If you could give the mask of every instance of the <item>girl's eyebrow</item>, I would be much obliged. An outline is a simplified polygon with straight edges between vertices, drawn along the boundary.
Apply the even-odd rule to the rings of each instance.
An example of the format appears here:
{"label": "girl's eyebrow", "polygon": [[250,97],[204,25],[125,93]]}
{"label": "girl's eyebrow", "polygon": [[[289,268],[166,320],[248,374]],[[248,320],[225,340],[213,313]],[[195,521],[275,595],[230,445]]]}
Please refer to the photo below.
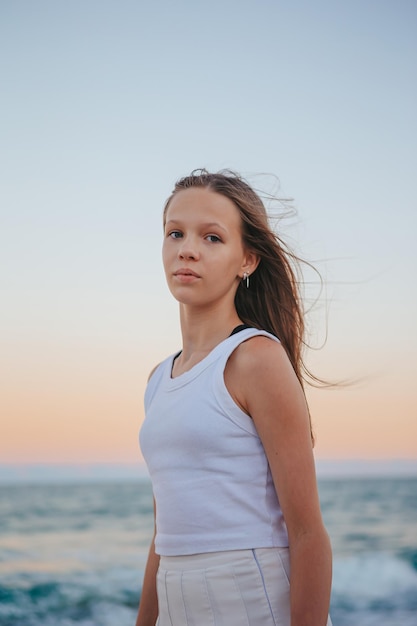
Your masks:
{"label": "girl's eyebrow", "polygon": [[[211,229],[211,228],[224,230],[222,231],[227,232],[227,230],[220,224],[216,222],[207,222],[209,223],[205,223],[198,225],[203,229]],[[165,225],[176,225],[180,226],[183,222],[179,220],[171,219],[167,221]]]}

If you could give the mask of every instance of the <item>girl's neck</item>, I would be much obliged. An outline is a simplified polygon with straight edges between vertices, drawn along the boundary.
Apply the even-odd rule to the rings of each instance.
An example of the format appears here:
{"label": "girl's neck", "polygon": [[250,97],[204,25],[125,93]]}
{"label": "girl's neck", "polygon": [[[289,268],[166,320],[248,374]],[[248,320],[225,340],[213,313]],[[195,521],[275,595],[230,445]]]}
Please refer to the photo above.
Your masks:
{"label": "girl's neck", "polygon": [[228,337],[235,327],[242,323],[235,310],[220,314],[218,312],[210,311],[199,312],[195,310],[191,311],[180,305],[180,317],[183,348],[181,355],[183,363],[184,362],[206,354],[222,341]]}

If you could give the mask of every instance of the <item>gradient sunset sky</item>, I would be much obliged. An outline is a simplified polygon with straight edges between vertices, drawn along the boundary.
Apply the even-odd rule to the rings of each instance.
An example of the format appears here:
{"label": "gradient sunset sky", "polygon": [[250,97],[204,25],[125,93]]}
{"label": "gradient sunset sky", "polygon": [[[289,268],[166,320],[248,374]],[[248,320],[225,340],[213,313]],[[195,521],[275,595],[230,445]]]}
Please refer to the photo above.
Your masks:
{"label": "gradient sunset sky", "polygon": [[142,400],[147,374],[156,363],[181,346],[176,303],[166,289],[160,257],[162,239],[161,210],[177,178],[200,166],[215,170],[226,167],[239,171],[256,186],[271,192],[280,180],[279,195],[292,199],[298,215],[278,223],[280,231],[300,255],[317,266],[325,281],[322,292],[313,273],[306,273],[308,299],[320,297],[310,317],[311,342],[322,350],[312,351],[309,362],[315,374],[335,380],[355,380],[348,388],[308,391],[317,440],[316,452],[318,459],[417,459],[417,290],[417,185],[417,5],[413,0],[381,1],[214,0],[210,3],[118,0],[30,1],[0,2],[1,98],[0,236],[1,408],[0,463],[133,463],[141,459],[136,438],[143,417]]}

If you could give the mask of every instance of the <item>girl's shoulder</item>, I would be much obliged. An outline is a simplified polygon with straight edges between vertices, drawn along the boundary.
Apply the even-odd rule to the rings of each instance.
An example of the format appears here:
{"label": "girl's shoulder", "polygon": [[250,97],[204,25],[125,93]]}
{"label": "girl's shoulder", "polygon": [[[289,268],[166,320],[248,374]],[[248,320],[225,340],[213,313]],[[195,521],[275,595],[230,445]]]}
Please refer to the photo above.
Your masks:
{"label": "girl's shoulder", "polygon": [[268,333],[252,336],[238,345],[230,357],[225,370],[225,380],[235,387],[245,390],[245,394],[251,390],[255,392],[267,389],[271,391],[287,386],[292,388],[294,384],[298,386],[299,382],[293,367],[285,349],[279,339]]}
{"label": "girl's shoulder", "polygon": [[256,402],[261,398],[266,402],[278,407],[287,391],[292,394],[294,385],[298,387],[299,383],[288,357],[281,343],[271,336],[255,335],[240,344],[232,354],[226,366],[224,373],[224,380],[229,393],[241,409],[253,418],[253,408],[257,406]]}
{"label": "girl's shoulder", "polygon": [[148,383],[155,372],[161,364],[161,362],[159,363],[153,367],[149,374],[147,381]]}
{"label": "girl's shoulder", "polygon": [[231,357],[237,367],[245,369],[248,368],[253,372],[258,367],[263,367],[271,362],[276,365],[277,359],[288,358],[282,345],[277,338],[269,334],[257,334],[241,342],[234,351]]}

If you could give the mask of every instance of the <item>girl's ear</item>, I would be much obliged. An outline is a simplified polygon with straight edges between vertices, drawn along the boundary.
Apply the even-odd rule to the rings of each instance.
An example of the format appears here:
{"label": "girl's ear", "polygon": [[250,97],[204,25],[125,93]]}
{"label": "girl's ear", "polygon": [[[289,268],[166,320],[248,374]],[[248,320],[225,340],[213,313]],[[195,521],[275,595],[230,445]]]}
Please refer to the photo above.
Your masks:
{"label": "girl's ear", "polygon": [[242,265],[242,273],[251,275],[255,271],[259,264],[260,258],[258,254],[251,250],[247,250],[245,254],[244,261]]}

